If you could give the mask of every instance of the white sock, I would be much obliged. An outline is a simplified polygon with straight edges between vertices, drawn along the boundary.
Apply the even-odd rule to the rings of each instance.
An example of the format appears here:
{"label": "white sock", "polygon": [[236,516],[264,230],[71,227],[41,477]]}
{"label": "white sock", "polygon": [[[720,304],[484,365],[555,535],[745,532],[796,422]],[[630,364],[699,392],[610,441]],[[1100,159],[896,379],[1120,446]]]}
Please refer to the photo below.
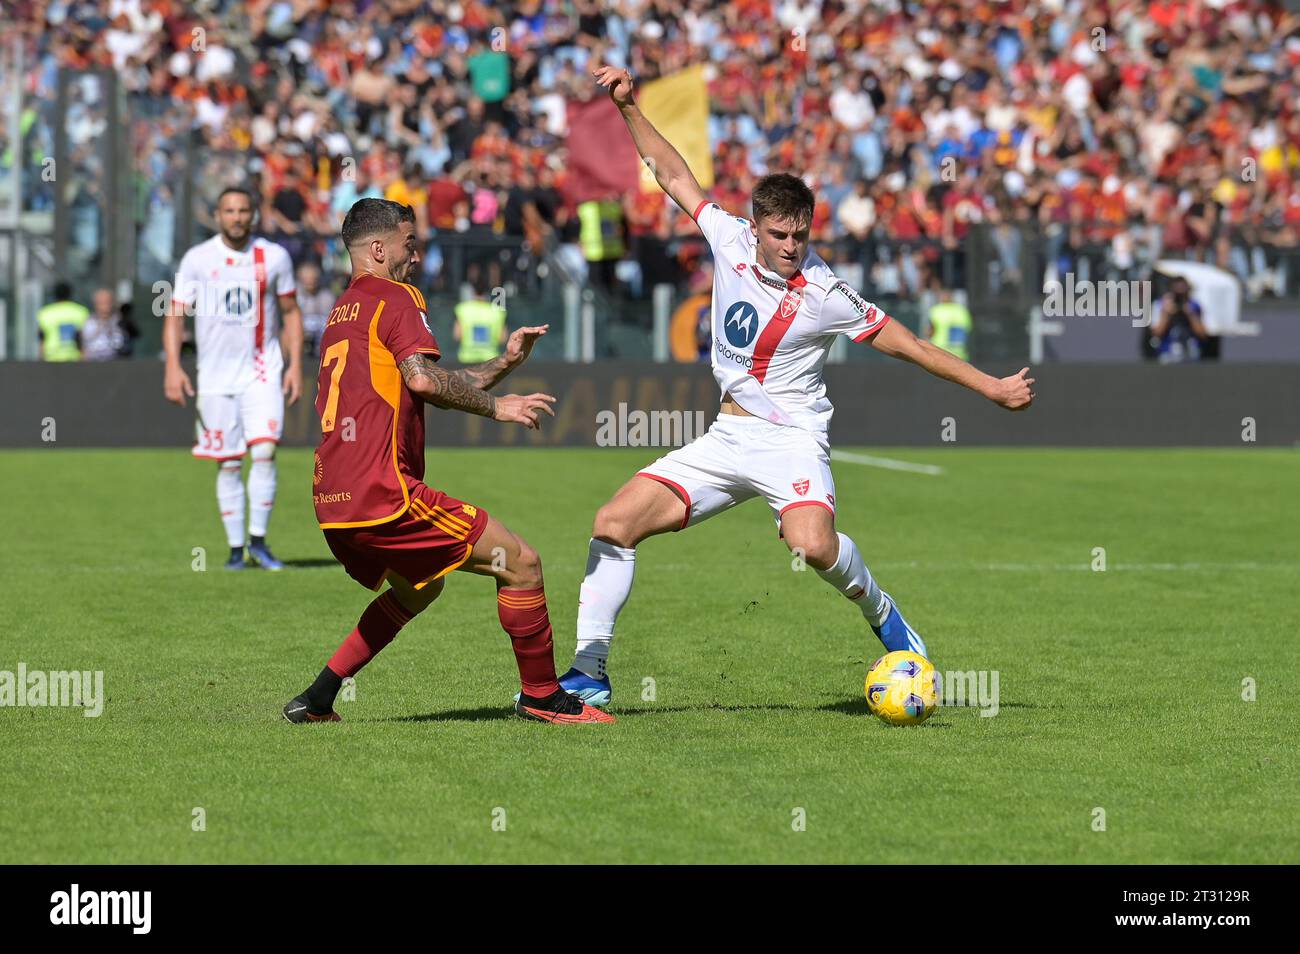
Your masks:
{"label": "white sock", "polygon": [[274,459],[257,459],[255,456],[251,464],[248,482],[249,508],[249,530],[251,536],[265,537],[276,493],[277,479],[276,465]]}
{"label": "white sock", "polygon": [[603,678],[616,620],[631,591],[635,568],[635,549],[621,547],[591,538],[585,577],[580,592],[577,627],[577,647],[573,667],[594,678]]}
{"label": "white sock", "polygon": [[817,570],[819,575],[857,605],[865,618],[873,625],[879,626],[888,615],[892,607],[874,580],[852,539],[842,533],[838,533],[839,551],[836,563],[828,570]]}
{"label": "white sock", "polygon": [[243,548],[245,541],[245,492],[242,476],[242,461],[236,460],[223,462],[219,466],[216,484],[216,493],[222,521],[226,531],[229,546],[233,548]]}

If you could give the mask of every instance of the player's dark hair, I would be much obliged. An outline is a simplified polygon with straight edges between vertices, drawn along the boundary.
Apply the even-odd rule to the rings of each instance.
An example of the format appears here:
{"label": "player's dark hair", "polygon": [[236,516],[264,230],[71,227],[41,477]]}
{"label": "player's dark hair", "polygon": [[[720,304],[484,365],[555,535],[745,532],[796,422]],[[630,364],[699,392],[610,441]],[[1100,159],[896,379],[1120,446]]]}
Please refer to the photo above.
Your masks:
{"label": "player's dark hair", "polygon": [[240,186],[231,186],[223,189],[216,198],[214,205],[219,206],[224,197],[230,194],[237,194],[242,195],[248,199],[250,206],[256,209],[257,204],[252,193],[248,188]]}
{"label": "player's dark hair", "polygon": [[73,296],[73,292],[72,285],[66,281],[58,281],[53,288],[54,301],[63,301],[72,300]]}
{"label": "player's dark hair", "polygon": [[801,224],[810,225],[812,221],[815,199],[812,191],[802,179],[787,173],[774,173],[763,176],[754,187],[751,198],[753,214],[756,222],[766,218],[789,219]]}
{"label": "player's dark hair", "polygon": [[410,206],[379,198],[363,198],[356,202],[349,210],[342,224],[341,233],[345,246],[349,248],[376,235],[389,233],[397,229],[401,222],[415,222],[415,212]]}

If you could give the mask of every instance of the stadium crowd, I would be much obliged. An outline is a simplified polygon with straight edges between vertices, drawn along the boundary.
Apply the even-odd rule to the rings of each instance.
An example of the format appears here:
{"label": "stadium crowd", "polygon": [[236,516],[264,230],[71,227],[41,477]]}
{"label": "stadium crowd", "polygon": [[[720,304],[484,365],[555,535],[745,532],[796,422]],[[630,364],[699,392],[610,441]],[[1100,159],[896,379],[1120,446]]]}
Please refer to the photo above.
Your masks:
{"label": "stadium crowd", "polygon": [[[697,62],[708,64],[717,201],[743,213],[750,185],[766,170],[785,169],[803,173],[819,196],[813,237],[835,262],[862,265],[868,291],[910,293],[937,278],[949,288],[962,284],[963,241],[973,225],[989,223],[997,280],[1013,285],[1042,279],[1020,274],[1024,242],[1042,242],[1047,265],[1132,278],[1162,254],[1196,258],[1230,268],[1254,295],[1270,284],[1276,249],[1300,242],[1300,17],[1267,0],[823,0],[523,0],[512,4],[473,0],[16,0],[17,30],[25,37],[30,103],[19,153],[36,166],[54,147],[50,121],[58,68],[112,67],[129,93],[139,187],[142,279],[170,268],[187,139],[203,162],[193,179],[200,211],[219,188],[251,172],[263,199],[262,229],[288,246],[298,262],[319,261],[329,275],[339,257],[333,242],[343,213],[359,196],[380,195],[412,204],[429,247],[427,279],[437,281],[448,237],[519,236],[534,253],[552,244],[576,247],[578,224],[567,192],[566,101],[597,96],[588,68],[598,60],[626,65],[641,82]],[[691,221],[658,195],[627,198],[623,209],[630,257],[655,270],[667,249],[678,279],[686,284],[699,250]],[[88,93],[84,116],[70,118],[70,136],[88,168],[104,114]],[[52,185],[28,176],[30,205],[52,202]],[[97,242],[92,215],[73,231]],[[12,163],[16,144],[3,142],[0,149]]]}

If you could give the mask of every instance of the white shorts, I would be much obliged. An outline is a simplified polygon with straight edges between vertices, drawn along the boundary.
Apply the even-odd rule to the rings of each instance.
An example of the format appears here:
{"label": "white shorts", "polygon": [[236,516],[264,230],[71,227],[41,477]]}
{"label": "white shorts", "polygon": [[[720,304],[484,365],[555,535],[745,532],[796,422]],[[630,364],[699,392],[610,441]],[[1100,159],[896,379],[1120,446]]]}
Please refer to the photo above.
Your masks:
{"label": "white shorts", "polygon": [[249,446],[266,441],[278,443],[282,432],[284,413],[284,396],[279,382],[256,382],[240,394],[199,394],[197,401],[196,442],[192,450],[193,457],[221,461],[238,459],[244,456]]}
{"label": "white shorts", "polygon": [[754,416],[720,414],[707,432],[698,439],[662,457],[637,473],[673,487],[687,502],[687,513],[682,528],[705,520],[752,497],[762,496],[767,502],[779,527],[782,513],[799,506],[820,506],[835,514],[834,485],[830,467],[829,446],[827,439],[800,428],[775,424]]}

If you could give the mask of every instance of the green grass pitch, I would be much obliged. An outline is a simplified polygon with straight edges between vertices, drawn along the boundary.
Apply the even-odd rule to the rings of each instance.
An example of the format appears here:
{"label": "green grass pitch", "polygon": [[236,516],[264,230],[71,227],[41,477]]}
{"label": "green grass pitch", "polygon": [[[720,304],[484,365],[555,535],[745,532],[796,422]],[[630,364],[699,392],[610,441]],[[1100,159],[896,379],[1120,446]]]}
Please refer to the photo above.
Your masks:
{"label": "green grass pitch", "polygon": [[[6,616],[0,669],[103,670],[108,701],[98,719],[71,708],[0,708],[0,862],[981,862],[1300,862],[1300,657],[1296,590],[1300,577],[1300,455],[1292,451],[868,450],[945,468],[938,477],[837,462],[838,527],[856,538],[873,570],[924,636],[940,671],[997,670],[1000,711],[946,707],[921,728],[892,729],[866,715],[861,682],[879,646],[854,609],[810,571],[798,573],[758,500],[698,527],[645,542],[613,652],[616,727],[568,729],[520,722],[508,707],[518,681],[489,580],[455,573],[443,597],[361,673],[340,725],[288,726],[278,711],[321,667],[371,597],[332,563],[309,506],[311,450],[285,450],[270,538],[280,557],[301,564],[282,573],[222,571],[224,544],[213,497],[214,467],[177,452],[48,450],[0,454],[5,520],[0,587]],[[542,553],[560,670],[571,660],[576,599],[594,509],[655,450],[429,450],[429,483],[487,508]],[[207,571],[193,570],[193,547],[206,547]],[[1096,547],[1105,548],[1106,571],[1092,570]]]}

